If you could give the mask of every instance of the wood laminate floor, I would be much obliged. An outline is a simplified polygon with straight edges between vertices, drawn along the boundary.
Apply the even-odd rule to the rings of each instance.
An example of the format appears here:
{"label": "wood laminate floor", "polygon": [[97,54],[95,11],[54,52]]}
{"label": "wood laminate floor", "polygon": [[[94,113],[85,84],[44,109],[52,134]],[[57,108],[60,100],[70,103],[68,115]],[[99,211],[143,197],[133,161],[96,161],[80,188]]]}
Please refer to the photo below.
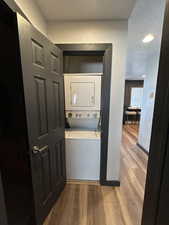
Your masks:
{"label": "wood laminate floor", "polygon": [[69,182],[47,219],[44,225],[141,225],[141,220],[144,192],[147,163],[147,155],[139,149],[136,145],[137,140],[138,126],[134,125],[125,125],[123,129],[123,135],[121,151],[122,156],[121,159],[121,186],[115,188],[96,185],[98,183],[84,182],[83,183],[77,182],[78,183]]}

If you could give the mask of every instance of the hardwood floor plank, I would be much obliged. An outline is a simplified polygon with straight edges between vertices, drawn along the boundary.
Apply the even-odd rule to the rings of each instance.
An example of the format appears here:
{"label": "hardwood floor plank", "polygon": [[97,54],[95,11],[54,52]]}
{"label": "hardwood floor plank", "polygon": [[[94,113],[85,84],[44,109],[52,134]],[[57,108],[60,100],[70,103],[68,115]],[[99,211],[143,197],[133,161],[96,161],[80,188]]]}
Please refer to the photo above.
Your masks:
{"label": "hardwood floor plank", "polygon": [[101,187],[99,186],[90,185],[88,188],[88,199],[87,216],[87,225],[92,225],[94,224],[101,225],[105,224],[105,215],[104,211],[103,198],[101,190]]}
{"label": "hardwood floor plank", "polygon": [[88,201],[88,184],[84,184],[80,185],[80,197],[79,201],[80,211],[80,218],[79,225],[86,225],[87,223],[87,215],[88,211],[87,213]]}
{"label": "hardwood floor plank", "polygon": [[111,187],[102,187],[103,200],[105,215],[106,223],[104,224],[109,225],[114,224],[114,225],[118,224],[119,225],[124,225],[126,224],[124,218],[121,207],[120,206],[116,191],[115,192],[115,188],[114,188],[113,192]]}
{"label": "hardwood floor plank", "polygon": [[138,125],[131,124],[123,126],[123,135],[121,149],[121,186],[116,188],[101,186],[97,182],[83,181],[70,181],[68,182],[64,191],[43,225],[140,225],[141,221],[144,192],[148,156],[136,146],[138,131]]}

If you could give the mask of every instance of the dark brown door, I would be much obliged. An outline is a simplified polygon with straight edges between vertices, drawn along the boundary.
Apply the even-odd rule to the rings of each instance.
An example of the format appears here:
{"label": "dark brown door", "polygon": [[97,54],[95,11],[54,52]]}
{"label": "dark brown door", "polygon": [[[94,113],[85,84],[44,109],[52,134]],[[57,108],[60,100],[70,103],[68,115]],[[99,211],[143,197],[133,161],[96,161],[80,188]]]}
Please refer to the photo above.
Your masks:
{"label": "dark brown door", "polygon": [[49,40],[34,28],[24,19],[20,16],[18,16],[18,21],[19,37],[21,53],[21,59],[23,74],[23,79],[26,110],[28,131],[29,143],[29,150],[31,165],[34,196],[37,224],[41,224],[53,205],[64,186],[65,180],[65,164],[64,141],[64,87],[62,71],[62,53],[60,49],[52,44]]}
{"label": "dark brown door", "polygon": [[4,195],[2,183],[1,177],[1,173],[0,175],[0,225],[7,225],[7,220],[6,209],[4,199]]}
{"label": "dark brown door", "polygon": [[143,212],[142,221],[142,225],[169,225],[169,62],[169,0],[166,0],[166,6],[164,20],[162,36],[161,49],[159,65],[158,78],[157,83],[155,103],[153,123],[149,156],[145,194]]}
{"label": "dark brown door", "polygon": [[[158,212],[157,217],[157,221],[156,225],[168,225],[169,223],[169,190],[169,143],[168,141],[167,150],[166,159],[163,174],[163,178],[162,180],[160,193],[159,200]],[[169,141],[169,136],[168,139]]]}

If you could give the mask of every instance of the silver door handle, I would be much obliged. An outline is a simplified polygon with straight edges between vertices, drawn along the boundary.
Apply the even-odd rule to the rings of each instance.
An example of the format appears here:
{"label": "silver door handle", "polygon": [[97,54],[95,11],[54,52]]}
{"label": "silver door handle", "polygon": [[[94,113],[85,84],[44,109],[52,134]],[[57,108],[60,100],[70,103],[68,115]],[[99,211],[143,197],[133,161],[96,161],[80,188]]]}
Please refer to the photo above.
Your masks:
{"label": "silver door handle", "polygon": [[35,154],[40,153],[47,149],[48,149],[48,145],[45,146],[41,148],[38,147],[40,146],[33,146],[33,153]]}

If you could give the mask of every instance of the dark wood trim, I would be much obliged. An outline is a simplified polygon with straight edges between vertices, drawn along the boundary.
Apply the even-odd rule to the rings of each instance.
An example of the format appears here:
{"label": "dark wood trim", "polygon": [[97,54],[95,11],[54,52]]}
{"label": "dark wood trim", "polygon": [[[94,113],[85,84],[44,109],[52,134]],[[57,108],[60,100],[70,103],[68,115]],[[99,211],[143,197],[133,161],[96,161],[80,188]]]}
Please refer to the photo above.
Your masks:
{"label": "dark wood trim", "polygon": [[114,184],[111,186],[119,186],[117,182],[109,181],[105,180],[107,179],[107,169],[108,147],[108,142],[109,126],[109,122],[110,100],[110,96],[111,80],[111,76],[112,54],[112,44],[110,43],[107,43],[103,44],[55,44],[63,50],[63,54],[66,55],[103,55],[104,60],[103,61],[103,70],[104,76],[102,77],[102,81],[101,108],[102,119],[101,130],[101,151],[100,172],[100,184],[111,183]]}
{"label": "dark wood trim", "polygon": [[146,155],[149,155],[149,152],[141,145],[137,142],[136,146],[137,145]]}
{"label": "dark wood trim", "polygon": [[113,46],[112,45],[111,43],[97,44],[98,43],[93,44],[95,43],[84,44],[86,43],[82,44],[75,44],[71,43],[73,44],[55,44],[59,47],[65,52],[69,51],[68,52],[71,54],[71,52],[92,52],[90,53],[95,52],[105,52],[106,49]]}
{"label": "dark wood trim", "polygon": [[109,126],[109,122],[110,102],[110,97],[111,79],[111,75],[112,55],[112,46],[111,44],[108,48],[106,45],[105,54],[104,52],[103,71],[102,83],[101,92],[101,116],[102,120],[101,125],[101,154],[100,173],[100,183],[101,183],[107,180],[107,171],[108,151],[108,146]]}
{"label": "dark wood trim", "polygon": [[115,180],[109,181],[105,180],[107,181],[102,182],[101,185],[106,186],[119,187],[120,185],[120,181]]}
{"label": "dark wood trim", "polygon": [[[104,51],[85,51],[85,56],[103,56],[104,55]],[[84,51],[75,51],[71,52],[67,51],[64,51],[64,55],[73,56],[84,56]]]}
{"label": "dark wood trim", "polygon": [[[145,193],[142,221],[142,225],[168,225],[168,215],[165,219],[165,223],[157,223],[157,219],[159,212],[160,214],[159,207],[159,202],[162,185],[163,178],[164,166],[166,164],[166,155],[169,150],[167,148],[167,143],[169,139],[168,135],[169,123],[169,75],[168,77],[169,71],[169,62],[168,64],[169,58],[169,1],[167,0],[167,5],[165,15],[161,47],[161,51],[159,68],[157,84],[155,105],[153,123],[151,140],[148,165]],[[165,196],[168,197],[168,189]],[[167,162],[169,165],[169,160]],[[168,212],[168,205],[167,210]]]}

